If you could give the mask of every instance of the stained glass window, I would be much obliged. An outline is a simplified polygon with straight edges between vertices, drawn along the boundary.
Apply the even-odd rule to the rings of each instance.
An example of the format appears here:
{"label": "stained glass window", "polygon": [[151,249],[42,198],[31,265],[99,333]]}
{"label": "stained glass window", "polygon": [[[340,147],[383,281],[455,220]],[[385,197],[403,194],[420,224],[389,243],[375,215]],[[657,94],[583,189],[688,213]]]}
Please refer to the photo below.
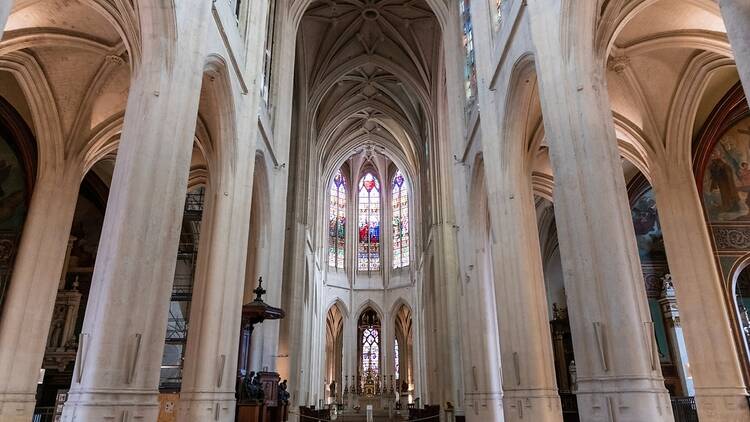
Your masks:
{"label": "stained glass window", "polygon": [[364,374],[369,374],[374,379],[378,378],[379,372],[379,332],[376,327],[364,328],[362,340],[362,369]]}
{"label": "stained glass window", "polygon": [[408,266],[410,261],[409,238],[409,208],[407,187],[403,175],[399,170],[395,175],[392,182],[392,201],[393,223],[393,268],[396,269]]}
{"label": "stained glass window", "polygon": [[329,266],[339,269],[344,269],[345,247],[346,223],[346,192],[345,179],[339,170],[335,174],[330,186],[329,197]]}
{"label": "stained glass window", "polygon": [[379,271],[380,267],[380,185],[377,179],[371,173],[367,173],[360,181],[358,198],[359,202],[358,214],[359,218],[358,267],[358,271]]}
{"label": "stained glass window", "polygon": [[477,88],[477,80],[475,56],[473,37],[473,27],[470,10],[470,0],[459,0],[461,14],[463,26],[463,42],[465,50],[465,64],[464,68],[465,84],[465,93],[468,107],[472,106],[476,100]]}
{"label": "stained glass window", "polygon": [[395,341],[394,351],[395,363],[395,377],[396,379],[400,379],[400,375],[399,377],[400,372],[399,351],[399,346],[397,338]]}

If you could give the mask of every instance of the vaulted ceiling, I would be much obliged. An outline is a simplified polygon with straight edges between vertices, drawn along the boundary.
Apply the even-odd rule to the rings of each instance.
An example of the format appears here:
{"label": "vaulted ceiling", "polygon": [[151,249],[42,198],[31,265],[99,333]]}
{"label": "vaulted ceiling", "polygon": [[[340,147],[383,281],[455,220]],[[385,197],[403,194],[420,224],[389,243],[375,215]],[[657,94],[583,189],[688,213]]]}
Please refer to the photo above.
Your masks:
{"label": "vaulted ceiling", "polygon": [[424,143],[431,133],[431,113],[440,45],[440,29],[436,18],[424,0],[314,0],[304,16],[299,30],[298,55],[298,67],[307,90],[307,123],[312,136],[317,142],[323,163],[335,160],[342,150],[353,153],[364,145],[375,145],[391,153],[398,152],[415,171]]}

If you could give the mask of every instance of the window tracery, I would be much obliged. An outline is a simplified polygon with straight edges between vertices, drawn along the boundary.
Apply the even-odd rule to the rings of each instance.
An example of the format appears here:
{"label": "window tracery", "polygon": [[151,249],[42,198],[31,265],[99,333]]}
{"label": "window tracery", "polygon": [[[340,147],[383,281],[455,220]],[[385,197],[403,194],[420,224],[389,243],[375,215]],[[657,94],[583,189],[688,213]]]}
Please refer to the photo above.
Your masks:
{"label": "window tracery", "polygon": [[273,47],[274,43],[275,29],[276,5],[276,1],[269,1],[266,25],[266,36],[264,50],[264,65],[261,88],[261,97],[266,101],[266,106],[270,107],[270,98],[272,71]]}
{"label": "window tracery", "polygon": [[400,379],[400,372],[399,351],[399,346],[397,338],[395,341],[394,349],[395,371],[395,379]]}
{"label": "window tracery", "polygon": [[329,266],[338,269],[343,269],[345,260],[346,216],[346,205],[347,203],[345,178],[339,169],[334,176],[330,186],[329,195],[329,252],[328,254]]}
{"label": "window tracery", "polygon": [[359,319],[360,345],[361,354],[360,355],[360,378],[363,384],[374,383],[379,379],[380,371],[380,320],[377,314],[372,308],[367,308],[361,315]]}
{"label": "window tracery", "polygon": [[410,261],[410,252],[409,245],[410,241],[409,230],[409,203],[408,192],[404,177],[399,169],[394,176],[392,183],[392,201],[393,223],[393,269],[396,269],[408,266]]}
{"label": "window tracery", "polygon": [[358,208],[359,231],[358,254],[357,260],[359,271],[367,272],[380,270],[380,183],[372,173],[368,173],[359,181]]}

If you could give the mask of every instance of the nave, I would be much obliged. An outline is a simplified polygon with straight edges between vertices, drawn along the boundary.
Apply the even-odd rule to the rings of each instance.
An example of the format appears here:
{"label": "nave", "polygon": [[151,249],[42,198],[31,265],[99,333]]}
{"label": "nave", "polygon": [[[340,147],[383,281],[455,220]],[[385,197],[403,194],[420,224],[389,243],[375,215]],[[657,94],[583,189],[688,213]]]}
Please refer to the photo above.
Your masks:
{"label": "nave", "polygon": [[0,2],[0,422],[197,422],[368,421],[368,405],[374,421],[513,422],[750,422],[750,127],[750,4],[743,0],[8,0]]}

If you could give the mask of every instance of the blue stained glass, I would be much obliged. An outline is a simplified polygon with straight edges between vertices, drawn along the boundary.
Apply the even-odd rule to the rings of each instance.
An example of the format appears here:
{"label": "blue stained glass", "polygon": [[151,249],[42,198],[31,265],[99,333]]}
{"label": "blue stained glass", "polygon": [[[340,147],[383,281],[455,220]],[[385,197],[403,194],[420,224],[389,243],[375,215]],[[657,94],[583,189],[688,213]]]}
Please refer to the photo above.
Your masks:
{"label": "blue stained glass", "polygon": [[398,170],[393,178],[392,189],[393,238],[393,245],[392,267],[395,269],[408,266],[410,257],[409,248],[409,214],[408,191],[403,174]]}
{"label": "blue stained glass", "polygon": [[329,253],[328,251],[329,266],[335,268],[340,269],[344,269],[346,226],[346,192],[345,179],[340,170],[338,170],[335,175],[331,183],[329,194]]}

